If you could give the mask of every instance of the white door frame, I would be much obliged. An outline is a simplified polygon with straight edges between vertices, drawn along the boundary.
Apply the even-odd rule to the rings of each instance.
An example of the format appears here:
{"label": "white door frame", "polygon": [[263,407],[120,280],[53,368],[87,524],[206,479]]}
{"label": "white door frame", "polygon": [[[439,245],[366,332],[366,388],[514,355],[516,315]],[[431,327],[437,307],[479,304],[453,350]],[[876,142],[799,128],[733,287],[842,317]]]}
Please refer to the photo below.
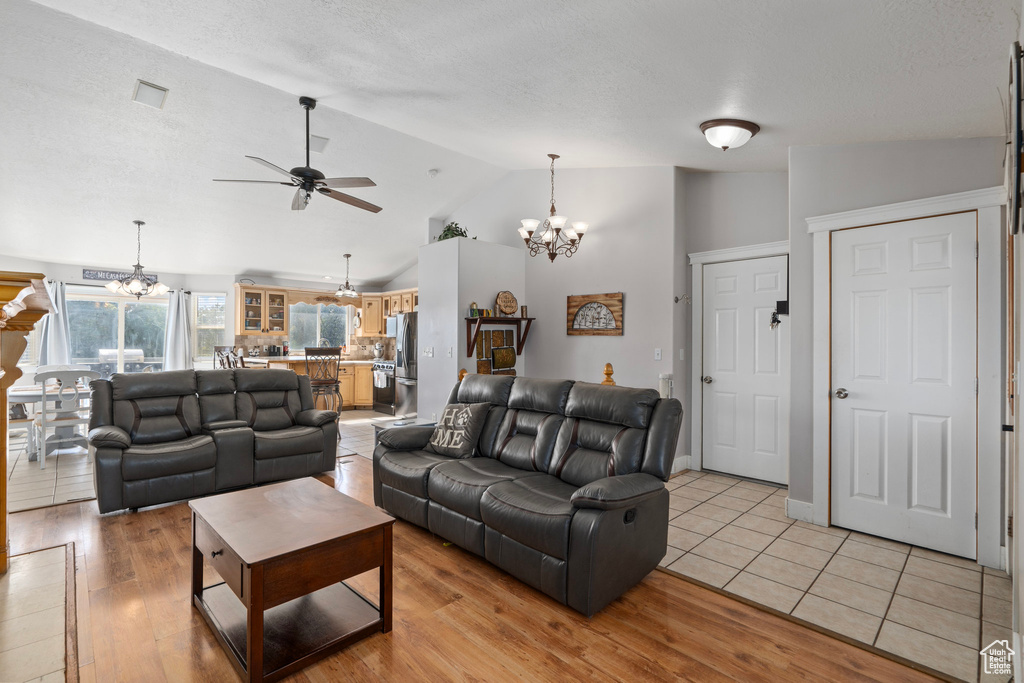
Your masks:
{"label": "white door frame", "polygon": [[[1001,473],[1003,398],[1003,347],[1005,335],[1001,333],[1005,296],[1002,277],[1004,266],[1002,227],[1002,207],[1006,201],[1006,190],[1002,186],[808,218],[808,230],[813,236],[813,367],[812,412],[813,447],[811,520],[815,525],[828,526],[830,518],[831,445],[830,440],[831,343],[831,232],[847,228],[864,227],[960,212],[977,211],[979,252],[977,266],[978,288],[978,354],[977,491],[987,493],[1000,492]],[[1004,562],[1000,546],[1001,529],[1004,522],[1000,515],[1001,495],[978,495],[977,562],[982,565],[1001,568]]]}
{"label": "white door frame", "polygon": [[693,266],[691,294],[692,302],[691,335],[691,451],[689,469],[702,470],[702,443],[703,413],[702,408],[703,386],[701,382],[703,355],[703,265],[783,255],[789,255],[789,240],[750,246],[692,253],[688,255],[690,265]]}

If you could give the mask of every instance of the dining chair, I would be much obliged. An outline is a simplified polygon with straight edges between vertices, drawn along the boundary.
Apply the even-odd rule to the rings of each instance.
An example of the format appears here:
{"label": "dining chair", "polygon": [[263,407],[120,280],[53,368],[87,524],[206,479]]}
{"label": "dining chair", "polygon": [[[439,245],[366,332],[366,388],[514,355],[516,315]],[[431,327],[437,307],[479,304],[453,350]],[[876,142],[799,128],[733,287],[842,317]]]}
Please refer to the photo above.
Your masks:
{"label": "dining chair", "polygon": [[[82,438],[78,436],[60,435],[56,430],[63,428],[75,428],[89,423],[88,411],[83,411],[83,404],[88,396],[88,382],[100,377],[100,373],[89,369],[85,366],[41,366],[36,373],[34,379],[40,390],[39,410],[33,422],[34,441],[40,469],[45,469],[47,445],[47,430],[54,430],[54,438],[51,442],[55,450],[63,444],[77,442]],[[89,449],[88,459],[91,463],[92,453]]]}
{"label": "dining chair", "polygon": [[214,346],[214,369],[221,369],[245,368],[244,359],[238,355],[233,346]]}
{"label": "dining chair", "polygon": [[[341,358],[341,347],[305,347],[305,353],[306,373],[309,377],[315,403],[318,396],[323,396],[328,410],[336,410],[340,412],[343,402],[340,392],[339,373]],[[337,402],[335,407],[335,397]]]}

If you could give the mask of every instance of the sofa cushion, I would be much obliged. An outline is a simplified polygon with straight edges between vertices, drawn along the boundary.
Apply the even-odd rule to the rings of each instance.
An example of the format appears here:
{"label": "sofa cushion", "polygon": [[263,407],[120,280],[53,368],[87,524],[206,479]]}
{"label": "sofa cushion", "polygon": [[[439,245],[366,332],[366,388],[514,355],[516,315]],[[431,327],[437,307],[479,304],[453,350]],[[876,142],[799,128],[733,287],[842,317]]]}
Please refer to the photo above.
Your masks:
{"label": "sofa cushion", "polygon": [[199,435],[180,440],[141,445],[134,444],[123,452],[121,463],[122,478],[126,481],[131,481],[191,473],[213,468],[216,462],[216,450],[212,437],[205,435]]}
{"label": "sofa cushion", "polygon": [[480,507],[482,521],[490,528],[524,545],[551,556],[564,560],[568,558],[569,532],[575,509],[570,501],[577,488],[550,475],[539,475],[498,483],[488,488],[481,499]]}
{"label": "sofa cushion", "polygon": [[[134,386],[130,398],[113,401],[112,415],[114,425],[125,431],[133,444],[154,444],[185,439],[201,433],[201,424],[198,400],[194,393],[168,395],[142,396],[138,387]],[[159,390],[159,384],[154,381],[154,390]]]}
{"label": "sofa cushion", "polygon": [[576,382],[570,391],[565,411],[565,416],[609,423],[632,428],[645,429],[649,426],[651,414],[661,395],[655,390],[602,385],[582,382]]}
{"label": "sofa cushion", "polygon": [[480,435],[491,406],[487,403],[475,403],[471,404],[453,403],[445,406],[425,450],[439,454],[459,458],[470,457],[475,452]]}
{"label": "sofa cushion", "polygon": [[578,487],[606,477],[639,472],[642,462],[646,430],[627,427],[620,425],[568,417],[562,424],[557,438],[548,472]]}
{"label": "sofa cushion", "polygon": [[256,460],[322,452],[324,446],[323,439],[323,431],[320,427],[304,426],[294,426],[283,429],[263,431],[254,431],[254,455]]}
{"label": "sofa cushion", "polygon": [[[239,391],[235,396],[235,400],[237,419],[244,421],[256,431],[276,431],[295,425],[295,415],[301,411],[301,404],[298,390],[275,389],[247,392]],[[251,372],[264,372],[264,370],[254,370]]]}
{"label": "sofa cushion", "polygon": [[538,476],[538,473],[515,468],[490,458],[477,457],[443,463],[433,468],[429,474],[428,487],[429,498],[443,506],[476,520],[481,520],[480,501],[487,488],[494,484],[530,476]]}
{"label": "sofa cushion", "polygon": [[427,487],[427,481],[431,470],[440,464],[453,461],[449,457],[421,450],[411,451],[393,451],[385,453],[378,461],[378,475],[381,483],[407,494],[421,498],[426,499],[428,494]]}

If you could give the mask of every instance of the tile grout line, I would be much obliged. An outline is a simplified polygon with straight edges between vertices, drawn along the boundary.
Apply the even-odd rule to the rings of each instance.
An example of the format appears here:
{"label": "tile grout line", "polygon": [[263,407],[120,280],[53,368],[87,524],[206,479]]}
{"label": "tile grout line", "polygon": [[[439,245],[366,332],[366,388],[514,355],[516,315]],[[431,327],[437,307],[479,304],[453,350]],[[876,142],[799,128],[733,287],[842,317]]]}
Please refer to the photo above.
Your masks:
{"label": "tile grout line", "polygon": [[876,644],[882,628],[887,619],[898,588],[906,570],[906,566],[909,561],[911,551],[908,550],[895,585],[890,595],[888,604],[880,622],[872,643],[872,646]]}

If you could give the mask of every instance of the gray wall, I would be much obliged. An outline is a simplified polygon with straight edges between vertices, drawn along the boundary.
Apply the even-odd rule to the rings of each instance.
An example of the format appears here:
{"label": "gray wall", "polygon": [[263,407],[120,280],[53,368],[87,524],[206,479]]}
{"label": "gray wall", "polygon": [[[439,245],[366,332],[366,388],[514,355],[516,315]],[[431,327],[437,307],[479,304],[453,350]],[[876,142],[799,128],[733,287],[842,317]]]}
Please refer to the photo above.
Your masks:
{"label": "gray wall", "polygon": [[811,503],[813,458],[811,413],[812,385],[812,326],[829,322],[813,320],[812,238],[807,232],[806,218],[821,215],[1002,185],[1005,141],[1001,138],[961,139],[876,143],[835,146],[790,147],[789,159],[790,288],[792,343],[790,498]]}

